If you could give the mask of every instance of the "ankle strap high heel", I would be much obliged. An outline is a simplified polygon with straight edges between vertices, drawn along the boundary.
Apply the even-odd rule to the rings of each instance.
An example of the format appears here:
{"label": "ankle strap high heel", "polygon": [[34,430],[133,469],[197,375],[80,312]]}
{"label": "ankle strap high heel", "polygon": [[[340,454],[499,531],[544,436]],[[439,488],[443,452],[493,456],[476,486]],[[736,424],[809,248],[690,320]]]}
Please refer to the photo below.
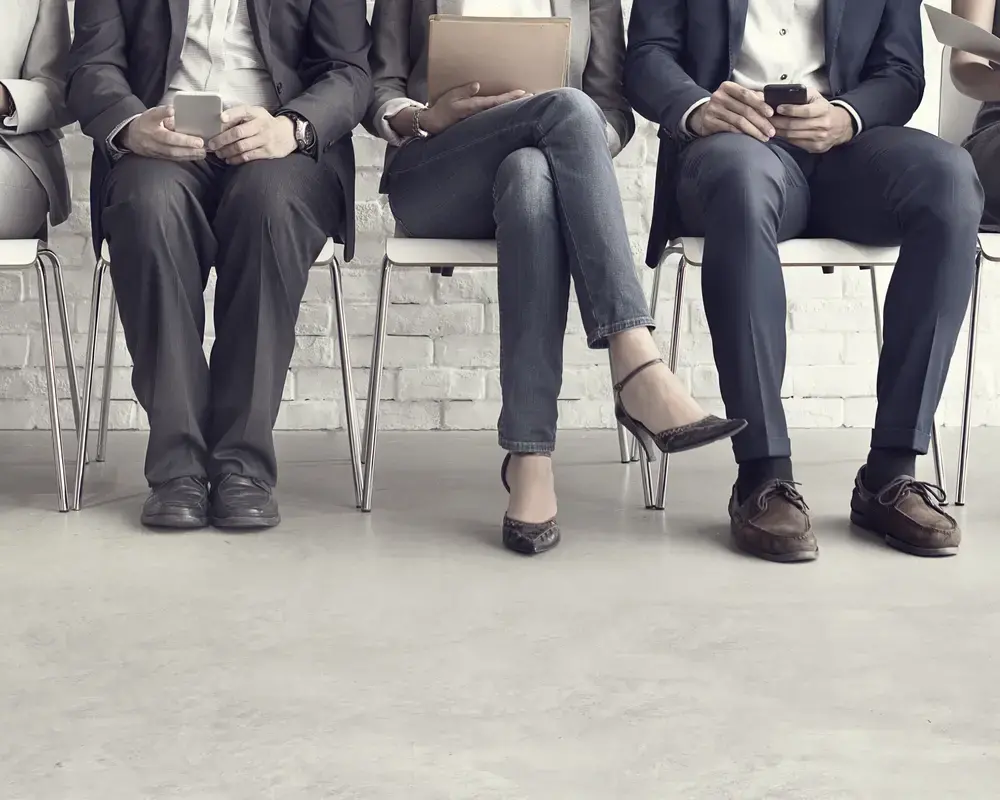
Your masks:
{"label": "ankle strap high heel", "polygon": [[[512,519],[505,514],[502,529],[502,538],[504,546],[511,551],[524,555],[537,555],[552,549],[561,542],[561,530],[555,518],[542,523],[529,523]],[[507,478],[507,473],[513,454],[508,452],[501,466],[501,481],[509,494],[511,490]]]}
{"label": "ankle strap high heel", "polygon": [[724,419],[709,415],[696,422],[654,433],[643,423],[628,413],[624,406],[621,395],[627,384],[640,374],[651,367],[664,363],[662,357],[649,361],[632,370],[626,377],[614,385],[615,415],[620,424],[628,430],[638,441],[645,451],[648,460],[656,461],[656,450],[665,454],[676,453],[698,448],[734,436],[743,430],[747,424],[745,420]]}

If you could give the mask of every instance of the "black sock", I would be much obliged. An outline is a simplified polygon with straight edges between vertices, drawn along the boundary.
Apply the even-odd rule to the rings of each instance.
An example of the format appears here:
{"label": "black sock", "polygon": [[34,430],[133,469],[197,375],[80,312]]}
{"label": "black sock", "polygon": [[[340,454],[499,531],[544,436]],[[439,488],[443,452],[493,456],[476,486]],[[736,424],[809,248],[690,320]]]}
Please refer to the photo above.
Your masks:
{"label": "black sock", "polygon": [[864,483],[869,491],[878,492],[896,478],[904,475],[914,477],[915,472],[917,453],[911,450],[903,449],[894,449],[874,448],[870,450],[865,470]]}
{"label": "black sock", "polygon": [[743,503],[749,495],[767,481],[776,480],[793,481],[792,460],[788,457],[779,457],[775,458],[765,458],[746,461],[739,464],[737,484],[737,494],[739,502]]}

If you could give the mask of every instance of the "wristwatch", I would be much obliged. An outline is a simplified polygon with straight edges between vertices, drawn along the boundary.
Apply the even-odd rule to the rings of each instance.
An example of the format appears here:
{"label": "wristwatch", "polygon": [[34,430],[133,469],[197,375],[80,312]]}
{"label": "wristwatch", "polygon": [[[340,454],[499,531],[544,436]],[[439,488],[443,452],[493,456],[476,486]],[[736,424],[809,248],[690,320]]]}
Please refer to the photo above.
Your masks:
{"label": "wristwatch", "polygon": [[294,129],[294,134],[297,145],[298,151],[311,155],[315,155],[316,139],[315,130],[311,123],[299,114],[289,111],[285,111],[278,114],[281,116],[286,116],[292,121]]}

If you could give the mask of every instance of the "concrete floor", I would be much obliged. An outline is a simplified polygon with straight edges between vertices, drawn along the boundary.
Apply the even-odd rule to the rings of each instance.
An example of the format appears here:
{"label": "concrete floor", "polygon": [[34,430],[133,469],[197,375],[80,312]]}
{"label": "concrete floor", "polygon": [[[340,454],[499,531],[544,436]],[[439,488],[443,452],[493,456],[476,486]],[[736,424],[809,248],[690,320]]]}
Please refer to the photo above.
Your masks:
{"label": "concrete floor", "polygon": [[733,471],[724,445],[676,459],[668,512],[644,512],[637,472],[618,465],[612,433],[566,434],[558,458],[564,544],[553,554],[530,561],[507,553],[497,543],[504,502],[493,435],[387,434],[381,440],[376,513],[355,512],[342,436],[283,435],[282,527],[267,534],[156,535],[139,531],[142,435],[113,435],[109,463],[91,470],[83,514],[54,513],[47,434],[0,435],[0,800],[319,800],[518,800],[827,799],[993,798],[1000,787],[1000,695],[997,684],[1000,631],[1000,538],[996,534],[999,431],[976,431],[969,507],[958,511],[967,535],[961,556],[945,561],[915,560],[851,531],[845,521],[853,475],[867,438],[856,430],[796,434],[799,472],[821,542],[822,556],[815,564],[783,567],[734,554],[729,545],[725,507]]}

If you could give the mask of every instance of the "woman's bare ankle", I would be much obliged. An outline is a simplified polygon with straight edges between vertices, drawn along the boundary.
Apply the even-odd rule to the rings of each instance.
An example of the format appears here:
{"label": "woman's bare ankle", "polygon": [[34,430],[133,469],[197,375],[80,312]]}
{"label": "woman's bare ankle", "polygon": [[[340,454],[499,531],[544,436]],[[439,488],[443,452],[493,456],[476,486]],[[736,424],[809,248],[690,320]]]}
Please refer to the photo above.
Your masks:
{"label": "woman's bare ankle", "polygon": [[508,473],[508,480],[511,490],[507,513],[511,519],[527,523],[542,523],[554,518],[557,512],[557,506],[551,457],[543,454],[515,454],[512,457]]}

